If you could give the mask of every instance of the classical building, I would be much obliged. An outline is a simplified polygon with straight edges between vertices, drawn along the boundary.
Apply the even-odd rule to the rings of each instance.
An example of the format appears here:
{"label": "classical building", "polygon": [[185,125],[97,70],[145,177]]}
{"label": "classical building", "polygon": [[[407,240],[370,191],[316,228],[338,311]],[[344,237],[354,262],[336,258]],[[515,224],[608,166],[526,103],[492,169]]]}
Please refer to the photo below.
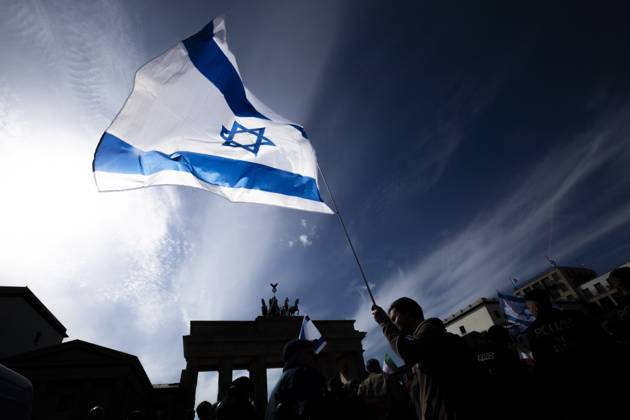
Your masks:
{"label": "classical building", "polygon": [[[0,287],[0,363],[31,381],[33,398],[32,420],[83,420],[91,407],[99,405],[105,409],[105,419],[124,419],[131,410],[141,410],[157,420],[179,419],[185,410],[194,409],[197,374],[204,371],[219,371],[219,399],[225,394],[232,380],[232,370],[248,370],[255,386],[255,404],[260,413],[265,411],[267,400],[267,368],[282,368],[282,351],[285,343],[298,336],[303,317],[296,316],[298,300],[291,307],[286,303],[280,307],[275,296],[277,284],[273,286],[274,296],[263,310],[265,314],[254,321],[191,321],[189,335],[183,337],[186,368],[182,372],[179,383],[152,385],[137,356],[79,340],[62,343],[67,330],[27,287]],[[365,373],[361,341],[366,334],[354,329],[354,321],[313,321],[328,343],[318,357],[322,372],[328,377],[339,375],[346,381],[363,378]]]}
{"label": "classical building", "polygon": [[596,272],[590,269],[581,267],[562,267],[558,266],[548,270],[536,276],[532,279],[518,286],[515,290],[516,296],[524,296],[526,293],[535,289],[547,290],[554,302],[572,302],[587,301],[580,288],[584,284],[597,277]]}
{"label": "classical building", "polygon": [[61,323],[27,287],[18,287],[0,286],[0,343],[0,359],[13,355],[61,343],[63,339],[67,337],[66,329]]}
{"label": "classical building", "polygon": [[[611,310],[618,306],[619,291],[609,285],[608,278],[612,270],[579,286],[581,294],[589,306],[596,312],[606,312]],[[630,262],[620,266],[621,267],[630,267]]]}
{"label": "classical building", "polygon": [[487,331],[492,325],[502,325],[505,321],[499,302],[495,299],[481,298],[473,303],[453,314],[443,320],[447,331],[457,335],[463,336],[471,332],[482,332]]}
{"label": "classical building", "polygon": [[1,361],[5,365],[26,377],[33,383],[34,401],[32,420],[83,420],[91,407],[99,405],[105,408],[105,419],[124,419],[131,410],[139,409],[150,413],[154,389],[141,364],[137,357],[132,355],[79,340],[78,339],[12,356]]}
{"label": "classical building", "polygon": [[[218,371],[218,399],[223,396],[232,382],[232,370],[248,370],[255,387],[255,404],[258,411],[264,413],[267,402],[267,379],[266,372],[268,368],[278,368],[283,366],[282,355],[283,346],[291,339],[297,338],[303,318],[299,316],[288,316],[284,317],[259,317],[252,321],[191,321],[189,335],[183,337],[184,354],[187,368],[182,371],[180,384],[182,410],[193,408],[198,374],[205,371]],[[365,337],[365,333],[354,330],[354,320],[342,320],[340,321],[314,321],[315,325],[328,343],[318,357],[322,373],[328,378],[341,374],[343,380],[361,379],[365,373],[361,340]]]}

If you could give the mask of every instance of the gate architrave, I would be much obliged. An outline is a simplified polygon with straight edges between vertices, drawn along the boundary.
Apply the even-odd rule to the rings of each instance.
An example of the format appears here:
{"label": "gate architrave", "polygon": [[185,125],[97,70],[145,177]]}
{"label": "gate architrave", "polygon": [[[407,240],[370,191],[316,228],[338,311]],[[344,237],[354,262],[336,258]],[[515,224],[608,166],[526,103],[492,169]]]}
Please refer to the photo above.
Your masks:
{"label": "gate architrave", "polygon": [[[190,334],[183,337],[184,356],[187,364],[179,382],[183,408],[187,409],[194,408],[194,404],[198,373],[206,371],[218,371],[219,377],[218,401],[224,396],[232,380],[232,370],[248,370],[255,387],[254,401],[257,409],[263,414],[267,403],[267,386],[266,369],[283,367],[282,350],[286,342],[298,336],[303,317],[259,317],[252,321],[190,321]],[[344,380],[361,379],[365,374],[361,341],[367,333],[354,330],[354,320],[325,320],[313,321],[328,343],[318,356],[322,373],[328,378],[340,373]]]}

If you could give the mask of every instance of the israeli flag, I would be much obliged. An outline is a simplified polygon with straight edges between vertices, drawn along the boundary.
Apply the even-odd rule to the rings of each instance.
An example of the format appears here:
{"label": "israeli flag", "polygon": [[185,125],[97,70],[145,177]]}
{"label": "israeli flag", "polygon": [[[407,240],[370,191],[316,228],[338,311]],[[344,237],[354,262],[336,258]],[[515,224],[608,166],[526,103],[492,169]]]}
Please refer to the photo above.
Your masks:
{"label": "israeli flag", "polygon": [[121,111],[103,135],[95,153],[93,166],[96,183],[100,191],[124,190],[156,185],[182,185],[208,190],[235,202],[259,203],[332,214],[331,209],[322,201],[317,181],[317,164],[314,150],[301,127],[277,115],[254,97],[244,86],[234,57],[228,48],[224,20],[218,17],[200,31],[142,67],[136,74],[134,88]]}
{"label": "israeli flag", "polygon": [[316,355],[325,347],[327,343],[308,315],[305,315],[303,320],[298,338],[304,340],[314,341],[315,343],[314,347]]}
{"label": "israeli flag", "polygon": [[398,367],[395,362],[389,355],[389,354],[385,353],[384,359],[383,370],[386,373],[390,374],[395,373],[398,369]]}
{"label": "israeli flag", "polygon": [[507,321],[520,329],[526,329],[535,319],[532,313],[527,309],[524,298],[516,296],[514,296],[498,293],[498,294],[506,320]]}

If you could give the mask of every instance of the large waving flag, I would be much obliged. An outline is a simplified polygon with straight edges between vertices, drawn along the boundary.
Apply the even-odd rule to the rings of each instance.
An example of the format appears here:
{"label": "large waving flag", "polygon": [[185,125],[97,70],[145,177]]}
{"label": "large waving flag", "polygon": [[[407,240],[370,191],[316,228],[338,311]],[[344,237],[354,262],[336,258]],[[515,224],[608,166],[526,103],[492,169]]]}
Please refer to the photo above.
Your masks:
{"label": "large waving flag", "polygon": [[298,336],[299,339],[313,341],[314,343],[314,349],[316,354],[320,352],[326,345],[327,343],[308,315],[305,315],[301,326],[300,332]]}
{"label": "large waving flag", "polygon": [[525,303],[525,299],[521,297],[498,293],[498,296],[500,300],[506,321],[514,326],[518,329],[525,329],[536,319],[527,308]]}
{"label": "large waving flag", "polygon": [[224,20],[217,18],[197,33],[142,67],[137,73],[133,90],[125,105],[102,137],[95,154],[93,165],[96,182],[100,191],[122,190],[157,185],[183,185],[208,190],[235,202],[261,203],[317,212],[333,213],[321,199],[317,181],[317,166],[315,153],[302,128],[274,113],[254,97],[244,86],[234,57],[228,48]]}

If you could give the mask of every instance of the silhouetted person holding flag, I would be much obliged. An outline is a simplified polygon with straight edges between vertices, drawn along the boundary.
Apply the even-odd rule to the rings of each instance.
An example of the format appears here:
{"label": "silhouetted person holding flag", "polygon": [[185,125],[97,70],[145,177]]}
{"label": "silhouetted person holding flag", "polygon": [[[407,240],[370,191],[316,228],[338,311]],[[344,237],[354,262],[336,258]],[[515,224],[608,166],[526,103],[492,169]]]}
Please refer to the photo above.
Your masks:
{"label": "silhouetted person holding flag", "polygon": [[392,303],[387,314],[380,306],[372,306],[372,313],[392,347],[404,360],[407,365],[413,366],[415,377],[412,391],[416,406],[418,420],[444,420],[482,418],[475,415],[473,404],[475,388],[474,383],[475,369],[473,356],[459,337],[446,332],[444,325],[438,318],[424,319],[423,311],[418,303],[407,297],[402,297]]}

